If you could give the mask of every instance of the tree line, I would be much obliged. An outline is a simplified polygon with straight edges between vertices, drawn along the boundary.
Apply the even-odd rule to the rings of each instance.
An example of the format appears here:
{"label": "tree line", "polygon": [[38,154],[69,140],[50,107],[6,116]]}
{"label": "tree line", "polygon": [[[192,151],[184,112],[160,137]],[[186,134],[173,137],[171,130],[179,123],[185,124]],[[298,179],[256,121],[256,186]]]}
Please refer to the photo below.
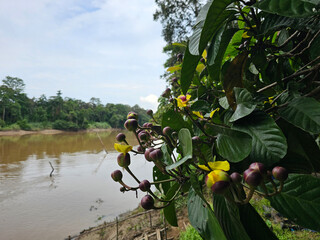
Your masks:
{"label": "tree line", "polygon": [[65,130],[74,130],[92,128],[122,128],[128,112],[133,111],[139,114],[141,123],[149,120],[149,116],[147,115],[145,110],[137,105],[132,106],[121,104],[117,104],[107,103],[106,105],[102,104],[99,98],[92,97],[88,103],[81,100],[67,97],[62,98],[62,92],[59,90],[55,96],[46,97],[44,94],[37,98],[29,98],[24,91],[26,85],[21,78],[7,76],[2,82],[0,86],[0,130],[11,129],[19,129],[30,130],[34,128],[51,128]]}

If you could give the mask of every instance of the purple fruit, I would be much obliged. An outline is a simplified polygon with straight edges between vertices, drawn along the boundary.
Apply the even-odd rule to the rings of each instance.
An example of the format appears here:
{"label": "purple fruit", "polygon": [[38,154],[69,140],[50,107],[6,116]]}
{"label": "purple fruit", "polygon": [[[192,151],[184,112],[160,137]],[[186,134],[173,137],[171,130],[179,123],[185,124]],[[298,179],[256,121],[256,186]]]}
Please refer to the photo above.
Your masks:
{"label": "purple fruit", "polygon": [[222,194],[227,190],[230,185],[230,183],[226,181],[219,181],[215,183],[214,183],[211,188],[212,192],[216,194]]}
{"label": "purple fruit", "polygon": [[116,170],[112,172],[111,175],[112,179],[116,182],[117,182],[121,181],[123,176],[121,171],[120,170]]}
{"label": "purple fruit", "polygon": [[124,124],[125,128],[130,131],[135,131],[137,129],[138,125],[138,123],[136,119],[128,119]]}
{"label": "purple fruit", "polygon": [[116,140],[119,142],[123,142],[126,138],[125,134],[121,133],[120,133],[116,136]]}
{"label": "purple fruit", "polygon": [[279,166],[277,166],[273,168],[272,173],[273,177],[278,180],[281,181],[285,181],[288,177],[288,173],[287,169],[284,168]]}
{"label": "purple fruit", "polygon": [[237,172],[233,172],[230,176],[231,181],[236,184],[239,183],[241,183],[242,179],[241,175]]}
{"label": "purple fruit", "polygon": [[163,153],[160,149],[156,149],[150,153],[149,156],[153,161],[157,161],[162,159],[163,155]]}
{"label": "purple fruit", "polygon": [[129,153],[123,154],[125,153],[120,153],[117,158],[118,165],[121,167],[125,168],[129,166],[130,164],[130,157]]}
{"label": "purple fruit", "polygon": [[163,134],[167,136],[169,136],[171,134],[172,130],[171,128],[167,126],[168,127],[163,128]]}
{"label": "purple fruit", "polygon": [[144,196],[141,200],[141,205],[145,210],[149,210],[153,208],[154,206],[154,199],[149,195]]}
{"label": "purple fruit", "polygon": [[260,172],[254,169],[250,169],[250,168],[243,173],[243,177],[245,181],[249,186],[256,187],[262,182],[263,178]]}
{"label": "purple fruit", "polygon": [[141,181],[139,185],[139,189],[144,192],[148,191],[149,190],[150,190],[151,185],[149,181],[148,180],[144,180],[142,181]]}
{"label": "purple fruit", "polygon": [[146,150],[144,154],[146,160],[148,161],[152,161],[151,156],[150,158],[150,153],[156,149],[153,148],[150,148],[146,149]]}

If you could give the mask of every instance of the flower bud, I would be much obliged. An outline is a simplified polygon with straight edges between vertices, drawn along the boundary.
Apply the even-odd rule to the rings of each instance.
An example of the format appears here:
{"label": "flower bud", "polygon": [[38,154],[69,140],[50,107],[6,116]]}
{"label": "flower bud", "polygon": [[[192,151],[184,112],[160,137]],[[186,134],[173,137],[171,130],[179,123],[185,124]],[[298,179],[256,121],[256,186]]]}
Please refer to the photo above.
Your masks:
{"label": "flower bud", "polygon": [[143,147],[139,145],[137,148],[137,151],[141,153],[145,152],[144,151]]}
{"label": "flower bud", "polygon": [[147,115],[151,116],[152,118],[153,114],[153,111],[150,109],[146,111]]}
{"label": "flower bud", "polygon": [[147,141],[149,137],[148,133],[146,131],[143,131],[139,132],[138,136],[141,141]]}
{"label": "flower bud", "polygon": [[172,83],[177,83],[178,79],[179,78],[175,77],[171,79]]}
{"label": "flower bud", "polygon": [[201,63],[205,64],[205,60],[206,59],[202,58],[200,60]]}
{"label": "flower bud", "polygon": [[257,187],[262,182],[263,178],[260,172],[254,169],[250,169],[249,167],[243,174],[244,181],[250,186],[255,187]]}
{"label": "flower bud", "polygon": [[129,153],[123,154],[125,153],[120,153],[117,158],[118,165],[121,167],[125,168],[129,166],[130,164],[130,155]]}
{"label": "flower bud", "polygon": [[157,161],[162,159],[163,155],[163,151],[162,153],[161,149],[156,149],[150,153],[149,156],[153,161]]}
{"label": "flower bud", "polygon": [[111,175],[112,179],[116,182],[117,182],[121,181],[123,176],[121,171],[120,170],[116,170],[112,172]]}
{"label": "flower bud", "polygon": [[230,183],[226,181],[219,181],[215,183],[214,183],[211,188],[212,192],[216,194],[222,194],[227,190],[230,185]]}
{"label": "flower bud", "polygon": [[171,134],[172,130],[171,128],[167,126],[168,127],[163,128],[163,134],[167,136],[169,136]]}
{"label": "flower bud", "polygon": [[121,188],[120,186],[120,192],[124,193],[126,190],[126,188],[122,186]]}
{"label": "flower bud", "polygon": [[153,126],[153,124],[151,123],[147,123],[147,127],[150,128],[154,127]]}
{"label": "flower bud", "polygon": [[162,94],[161,96],[165,98],[168,98],[170,95],[171,89],[169,88],[167,88]]}
{"label": "flower bud", "polygon": [[281,181],[285,181],[288,177],[288,173],[287,169],[284,168],[279,166],[277,166],[273,168],[272,173],[273,177],[278,180]]}
{"label": "flower bud", "polygon": [[128,130],[131,131],[135,131],[137,129],[138,125],[138,123],[136,119],[129,119],[124,123],[124,127]]}
{"label": "flower bud", "polygon": [[152,209],[154,206],[154,199],[149,195],[145,195],[141,200],[141,206],[146,210]]}
{"label": "flower bud", "polygon": [[126,138],[125,134],[121,133],[120,133],[116,136],[116,140],[119,142],[123,142]]}
{"label": "flower bud", "polygon": [[136,119],[137,121],[138,117],[138,114],[134,112],[129,112],[127,116],[127,119]]}
{"label": "flower bud", "polygon": [[148,161],[152,161],[152,158],[150,157],[150,153],[156,149],[153,148],[150,148],[146,149],[146,150],[144,154],[146,160]]}
{"label": "flower bud", "polygon": [[177,61],[180,61],[180,63],[183,59],[183,54],[182,53],[178,53],[177,56]]}
{"label": "flower bud", "polygon": [[148,180],[144,180],[142,181],[141,181],[139,185],[139,189],[144,192],[148,191],[149,190],[150,190],[151,185],[149,181]]}
{"label": "flower bud", "polygon": [[241,183],[242,179],[241,175],[237,172],[233,172],[230,176],[231,181],[236,184]]}
{"label": "flower bud", "polygon": [[264,164],[259,162],[255,162],[251,164],[250,163],[249,169],[253,169],[256,170],[262,174],[262,176],[266,176],[267,172],[267,170]]}

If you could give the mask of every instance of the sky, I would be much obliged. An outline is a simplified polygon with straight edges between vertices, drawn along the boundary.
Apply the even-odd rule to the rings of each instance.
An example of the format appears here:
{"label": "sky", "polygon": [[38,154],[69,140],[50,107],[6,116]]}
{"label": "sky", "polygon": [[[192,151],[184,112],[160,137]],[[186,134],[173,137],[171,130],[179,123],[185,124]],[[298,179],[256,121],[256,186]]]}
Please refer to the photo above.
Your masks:
{"label": "sky", "polygon": [[91,97],[99,98],[103,104],[110,103],[120,103],[132,106],[136,104],[147,109],[157,109],[157,99],[164,90],[166,85],[165,81],[159,77],[165,71],[163,64],[167,57],[162,51],[165,43],[161,35],[161,23],[152,21],[156,6],[153,0],[28,0],[2,0],[0,6],[0,81],[7,76],[22,78],[26,85],[25,91],[29,98],[38,97],[44,94],[48,97],[55,96],[58,90],[62,90],[62,96],[78,99],[88,102]]}

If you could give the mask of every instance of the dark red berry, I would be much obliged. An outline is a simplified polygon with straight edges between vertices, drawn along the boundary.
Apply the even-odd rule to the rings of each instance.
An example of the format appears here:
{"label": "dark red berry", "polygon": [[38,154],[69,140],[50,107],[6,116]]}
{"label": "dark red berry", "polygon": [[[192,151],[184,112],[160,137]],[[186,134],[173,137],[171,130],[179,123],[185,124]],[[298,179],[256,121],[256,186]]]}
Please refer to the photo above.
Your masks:
{"label": "dark red berry", "polygon": [[267,170],[264,164],[259,162],[255,162],[251,164],[250,163],[249,169],[253,169],[258,171],[259,172],[264,176],[267,174]]}
{"label": "dark red berry", "polygon": [[121,133],[120,133],[116,136],[116,140],[119,142],[123,142],[126,138],[125,134]]}
{"label": "dark red berry", "polygon": [[135,131],[137,129],[138,125],[138,123],[136,119],[128,119],[124,124],[125,128],[130,131]]}
{"label": "dark red berry", "polygon": [[130,164],[130,155],[129,153],[123,154],[125,153],[120,153],[117,158],[118,165],[121,167],[125,168],[129,166]]}
{"label": "dark red berry", "polygon": [[219,181],[215,183],[214,183],[211,188],[212,192],[216,194],[222,194],[227,190],[230,185],[230,183],[226,181]]}
{"label": "dark red berry", "polygon": [[144,192],[148,191],[149,190],[150,190],[151,185],[149,181],[148,180],[144,180],[142,181],[141,181],[139,185],[139,189]]}
{"label": "dark red berry", "polygon": [[149,195],[144,196],[141,200],[141,206],[146,210],[152,209],[154,206],[154,199]]}
{"label": "dark red berry", "polygon": [[167,136],[171,136],[170,135],[172,131],[172,129],[171,128],[167,126],[168,127],[163,128],[163,134]]}
{"label": "dark red berry", "polygon": [[117,182],[121,181],[123,176],[121,171],[120,170],[116,170],[112,172],[111,175],[112,179],[116,182]]}
{"label": "dark red berry", "polygon": [[152,118],[153,114],[153,111],[150,109],[146,111],[147,115],[151,116]]}
{"label": "dark red berry", "polygon": [[273,168],[272,173],[273,177],[278,180],[281,181],[285,181],[288,177],[288,173],[287,169],[284,168],[279,166],[277,166]]}
{"label": "dark red berry", "polygon": [[157,161],[162,159],[163,155],[163,151],[162,153],[161,149],[156,149],[150,153],[149,156],[153,161]]}
{"label": "dark red berry", "polygon": [[236,184],[239,183],[241,183],[242,179],[241,175],[237,172],[233,172],[230,176],[231,181]]}
{"label": "dark red berry", "polygon": [[146,150],[144,154],[146,160],[148,161],[152,161],[151,156],[150,158],[150,153],[156,149],[153,148],[150,148],[146,149]]}
{"label": "dark red berry", "polygon": [[256,170],[250,168],[246,170],[243,175],[244,181],[250,186],[254,187],[258,186],[262,182],[263,178],[260,172]]}

